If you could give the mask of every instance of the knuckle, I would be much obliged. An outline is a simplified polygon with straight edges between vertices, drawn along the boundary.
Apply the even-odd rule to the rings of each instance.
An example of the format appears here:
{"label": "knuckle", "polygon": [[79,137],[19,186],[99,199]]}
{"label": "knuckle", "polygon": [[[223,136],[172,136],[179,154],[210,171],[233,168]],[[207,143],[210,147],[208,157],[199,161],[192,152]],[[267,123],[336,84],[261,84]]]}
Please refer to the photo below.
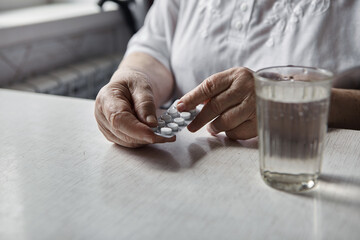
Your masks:
{"label": "knuckle", "polygon": [[139,103],[144,102],[153,103],[154,96],[153,91],[151,86],[147,84],[144,84],[144,85],[136,87],[136,88],[132,93],[132,98],[134,102],[135,103]]}
{"label": "knuckle", "polygon": [[146,81],[138,81],[134,83],[133,92],[138,92],[142,94],[140,95],[151,95],[152,97],[153,89],[150,83]]}
{"label": "knuckle", "polygon": [[122,117],[121,115],[124,115],[120,112],[112,112],[111,114],[110,112],[109,120],[108,120],[110,124],[112,127],[112,128],[116,129],[119,127],[116,127],[120,124],[119,122],[121,121]]}
{"label": "knuckle", "polygon": [[139,88],[143,89],[152,90],[151,82],[148,76],[144,73],[136,71],[134,71],[129,74],[126,79],[127,84],[130,88],[131,89],[135,90]]}
{"label": "knuckle", "polygon": [[244,71],[246,69],[243,67],[234,67],[229,70],[234,74],[238,74]]}
{"label": "knuckle", "polygon": [[253,76],[252,72],[248,69],[244,67],[237,67],[239,68],[235,68],[232,72],[232,75],[234,79],[252,79],[253,77]]}
{"label": "knuckle", "polygon": [[216,77],[213,75],[208,78],[204,80],[203,84],[201,84],[201,90],[204,95],[209,98],[211,97],[212,93],[216,87]]}
{"label": "knuckle", "polygon": [[105,112],[107,116],[107,120],[110,122],[115,119],[116,115],[120,115],[129,112],[130,108],[130,104],[124,100],[122,99],[118,99],[114,100],[114,99],[111,101],[106,101],[103,105],[102,103],[102,107]]}
{"label": "knuckle", "polygon": [[233,67],[233,71],[234,73],[243,74],[247,74],[245,75],[251,74],[250,70],[248,68],[244,67],[235,67],[234,69]]}
{"label": "knuckle", "polygon": [[153,90],[151,84],[147,82],[143,84],[142,87],[143,91],[147,91],[146,92],[151,94],[152,95]]}

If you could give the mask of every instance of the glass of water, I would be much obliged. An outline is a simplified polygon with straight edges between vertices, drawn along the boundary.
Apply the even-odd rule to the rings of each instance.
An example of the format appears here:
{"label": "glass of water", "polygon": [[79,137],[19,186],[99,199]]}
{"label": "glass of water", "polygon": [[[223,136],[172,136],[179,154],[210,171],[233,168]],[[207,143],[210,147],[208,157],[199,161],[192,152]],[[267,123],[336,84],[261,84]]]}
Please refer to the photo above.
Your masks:
{"label": "glass of water", "polygon": [[317,183],[320,172],[323,153],[324,139],[327,129],[327,123],[331,86],[334,75],[329,71],[322,69],[308,67],[292,66],[281,66],[262,69],[254,73],[257,99],[257,110],[260,162],[260,169],[262,177],[267,184],[275,188],[286,191],[297,192],[313,188]]}

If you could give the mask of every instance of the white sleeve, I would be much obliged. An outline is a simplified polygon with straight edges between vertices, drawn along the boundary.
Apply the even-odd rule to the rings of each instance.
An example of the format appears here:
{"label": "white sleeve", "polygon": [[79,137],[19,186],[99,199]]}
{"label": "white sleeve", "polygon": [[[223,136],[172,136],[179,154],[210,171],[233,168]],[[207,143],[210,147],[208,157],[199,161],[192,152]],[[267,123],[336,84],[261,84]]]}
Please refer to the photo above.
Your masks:
{"label": "white sleeve", "polygon": [[172,43],[177,22],[179,9],[179,0],[155,0],[146,17],[144,25],[130,40],[125,55],[135,52],[141,52],[146,53],[157,59],[159,61],[167,68],[171,71],[170,63]]}

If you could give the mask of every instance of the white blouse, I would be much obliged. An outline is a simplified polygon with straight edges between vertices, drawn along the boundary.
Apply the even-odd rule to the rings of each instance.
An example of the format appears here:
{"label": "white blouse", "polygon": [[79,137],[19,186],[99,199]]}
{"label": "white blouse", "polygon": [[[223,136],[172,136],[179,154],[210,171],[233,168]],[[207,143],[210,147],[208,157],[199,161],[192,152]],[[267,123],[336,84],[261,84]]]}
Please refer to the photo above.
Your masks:
{"label": "white blouse", "polygon": [[338,72],[354,66],[360,65],[360,0],[354,0],[217,0],[156,0],[146,18],[144,26],[133,36],[128,45],[126,55],[132,52],[143,52],[149,54],[157,59],[172,72],[176,80],[176,92],[177,98],[194,88],[206,78],[214,73],[236,66],[244,66],[254,70],[270,66],[281,65],[297,65],[319,67]]}

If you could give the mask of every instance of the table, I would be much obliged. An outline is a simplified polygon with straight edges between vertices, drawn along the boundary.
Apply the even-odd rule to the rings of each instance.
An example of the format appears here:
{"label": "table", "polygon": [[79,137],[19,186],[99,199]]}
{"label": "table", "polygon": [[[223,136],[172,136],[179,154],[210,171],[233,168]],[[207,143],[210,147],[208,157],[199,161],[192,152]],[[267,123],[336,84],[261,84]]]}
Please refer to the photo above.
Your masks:
{"label": "table", "polygon": [[270,188],[262,180],[259,173],[258,152],[254,141],[230,141],[225,136],[211,137],[204,128],[194,134],[184,130],[179,133],[175,143],[158,144],[138,149],[128,149],[111,144],[102,136],[93,117],[94,101],[0,89],[0,239],[271,239],[360,239],[360,131],[332,129],[327,136],[322,175],[319,185],[316,189],[303,194],[291,194]]}

